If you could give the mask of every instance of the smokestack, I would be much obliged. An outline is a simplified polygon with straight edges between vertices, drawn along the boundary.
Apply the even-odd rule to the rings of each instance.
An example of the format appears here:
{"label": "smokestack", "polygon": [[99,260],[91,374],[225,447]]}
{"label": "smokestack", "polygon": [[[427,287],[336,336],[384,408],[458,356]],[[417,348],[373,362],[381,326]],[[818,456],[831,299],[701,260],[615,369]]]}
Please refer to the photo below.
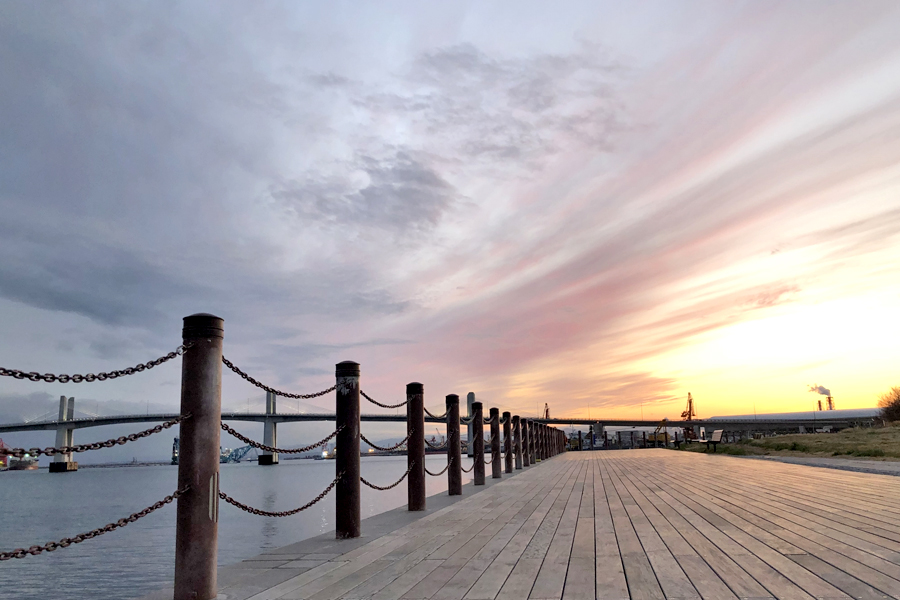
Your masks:
{"label": "smokestack", "polygon": [[833,397],[829,394],[826,399],[826,403],[827,409],[828,410],[830,411],[835,409],[834,406]]}
{"label": "smokestack", "polygon": [[823,409],[822,405],[822,401],[820,400],[817,401],[818,407],[818,411],[822,411]]}

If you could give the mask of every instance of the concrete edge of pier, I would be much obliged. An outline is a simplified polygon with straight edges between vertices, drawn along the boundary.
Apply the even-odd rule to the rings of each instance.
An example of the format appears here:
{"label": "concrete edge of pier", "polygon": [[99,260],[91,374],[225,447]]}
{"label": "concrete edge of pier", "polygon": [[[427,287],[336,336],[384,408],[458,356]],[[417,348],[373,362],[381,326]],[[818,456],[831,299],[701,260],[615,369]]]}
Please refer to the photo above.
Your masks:
{"label": "concrete edge of pier", "polygon": [[[426,511],[408,511],[406,505],[363,519],[361,526],[362,535],[358,538],[340,540],[335,538],[335,530],[262,553],[231,565],[218,567],[218,600],[243,600],[313,568],[326,561],[356,549],[394,531],[475,495],[515,476],[546,463],[553,458],[547,458],[538,465],[503,474],[502,478],[494,479],[488,473],[484,485],[476,486],[470,481],[462,486],[463,495],[449,496],[446,491],[427,497]],[[173,600],[172,584],[135,600]]]}

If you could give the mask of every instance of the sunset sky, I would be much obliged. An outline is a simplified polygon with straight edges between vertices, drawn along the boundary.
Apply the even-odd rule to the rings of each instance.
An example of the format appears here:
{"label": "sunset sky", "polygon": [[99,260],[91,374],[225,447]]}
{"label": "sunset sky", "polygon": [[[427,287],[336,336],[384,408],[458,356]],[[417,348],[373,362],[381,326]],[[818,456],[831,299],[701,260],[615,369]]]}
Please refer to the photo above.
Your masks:
{"label": "sunset sky", "polygon": [[[380,400],[397,402],[410,380],[425,384],[427,407],[441,408],[445,394],[473,392],[488,405],[531,416],[548,402],[553,416],[678,418],[691,391],[700,416],[814,409],[813,383],[831,388],[838,408],[869,407],[900,378],[900,8],[897,2],[590,2],[314,3],[2,3],[0,17],[0,366],[58,374],[118,369],[157,357],[179,345],[182,316],[207,311],[225,318],[225,355],[257,378],[288,391],[314,392],[332,385],[335,362],[352,359],[362,364],[362,389]],[[51,410],[63,392],[99,412],[176,411],[179,403],[179,363],[113,382],[71,385],[0,380],[0,422],[18,421]],[[226,372],[222,405],[227,409],[261,408],[263,394]],[[299,408],[333,410],[331,394]]]}

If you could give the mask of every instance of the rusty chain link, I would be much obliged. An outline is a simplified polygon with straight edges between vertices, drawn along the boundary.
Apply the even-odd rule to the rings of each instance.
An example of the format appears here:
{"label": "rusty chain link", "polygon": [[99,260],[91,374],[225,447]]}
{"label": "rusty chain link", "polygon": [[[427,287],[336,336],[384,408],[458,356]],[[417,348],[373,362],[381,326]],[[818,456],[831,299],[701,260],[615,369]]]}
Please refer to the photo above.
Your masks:
{"label": "rusty chain link", "polygon": [[397,444],[393,446],[387,447],[381,447],[368,440],[361,432],[359,437],[370,446],[380,451],[392,451],[397,449],[409,440],[409,434],[402,440]]}
{"label": "rusty chain link", "polygon": [[249,375],[233,364],[233,363],[223,356],[222,359],[223,363],[234,372],[253,385],[266,391],[282,397],[297,399],[309,399],[319,397],[335,390],[337,386],[333,386],[320,392],[308,394],[296,394],[284,392],[270,387],[263,384]]}
{"label": "rusty chain link", "polygon": [[446,411],[444,414],[440,415],[435,415],[428,410],[427,408],[423,407],[426,414],[432,418],[439,419],[443,419],[447,417],[448,413]]}
{"label": "rusty chain link", "polygon": [[100,442],[70,446],[39,448],[0,448],[0,455],[6,455],[21,458],[26,454],[33,456],[47,455],[52,456],[59,454],[78,453],[87,451],[113,447],[117,445],[123,445],[128,442],[134,441],[162,431],[182,422],[192,415],[181,415],[181,416],[143,431]]}
{"label": "rusty chain link", "polygon": [[255,441],[241,434],[233,429],[223,422],[221,422],[221,428],[226,432],[253,447],[269,452],[284,454],[298,454],[310,451],[325,444],[335,437],[344,429],[343,425],[328,436],[322,440],[314,444],[301,448],[287,449],[283,449],[265,445]]}
{"label": "rusty chain link", "polygon": [[376,490],[383,491],[389,490],[395,487],[401,483],[408,475],[415,464],[413,461],[409,466],[405,473],[401,477],[401,478],[392,484],[384,487],[373,484],[361,476],[360,477],[360,481],[364,484],[371,488]]}
{"label": "rusty chain link", "polygon": [[124,369],[94,374],[90,373],[84,375],[78,374],[73,375],[61,374],[42,374],[35,372],[26,372],[15,369],[0,368],[0,376],[7,376],[21,380],[26,379],[33,382],[42,381],[48,382],[73,383],[104,381],[145,371],[153,368],[183,354],[193,344],[189,343],[180,346],[174,351],[154,360]]}
{"label": "rusty chain link", "polygon": [[446,466],[440,472],[434,473],[433,473],[427,469],[427,467],[426,466],[425,471],[428,475],[433,476],[439,476],[445,473],[453,463],[455,459],[451,457]]}
{"label": "rusty chain link", "polygon": [[59,548],[66,548],[73,544],[77,544],[89,539],[94,538],[134,522],[178,498],[189,490],[191,486],[187,486],[144,509],[127,517],[88,532],[80,534],[70,538],[66,537],[57,542],[50,542],[42,546],[34,545],[26,549],[20,548],[10,551],[0,553],[0,561],[9,560],[15,558],[24,558],[30,555],[38,555],[45,551],[52,552]]}
{"label": "rusty chain link", "polygon": [[360,389],[360,394],[367,400],[372,403],[380,407],[385,408],[391,409],[398,408],[402,407],[408,404],[408,400],[395,405],[384,404],[379,402],[375,400],[369,396],[364,392]]}
{"label": "rusty chain link", "polygon": [[311,501],[304,505],[294,509],[286,511],[266,511],[246,505],[232,498],[219,490],[219,498],[246,512],[260,516],[279,517],[291,516],[309,508],[323,499],[335,486],[343,476],[343,471],[315,498]]}
{"label": "rusty chain link", "polygon": [[437,450],[437,449],[441,449],[446,447],[448,443],[448,440],[446,440],[441,444],[436,445],[429,442],[427,438],[425,438],[425,444],[429,446],[431,448]]}

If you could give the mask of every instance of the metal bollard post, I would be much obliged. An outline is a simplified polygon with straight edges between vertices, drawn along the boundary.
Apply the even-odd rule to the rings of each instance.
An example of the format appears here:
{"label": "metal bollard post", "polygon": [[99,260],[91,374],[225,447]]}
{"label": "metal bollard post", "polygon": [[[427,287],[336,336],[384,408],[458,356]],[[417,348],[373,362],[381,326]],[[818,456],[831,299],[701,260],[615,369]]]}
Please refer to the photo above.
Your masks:
{"label": "metal bollard post", "polygon": [[407,420],[408,430],[407,453],[409,473],[408,478],[408,511],[422,511],[426,509],[425,468],[425,436],[424,413],[424,389],[421,383],[414,382],[406,385],[407,401]]}
{"label": "metal bollard post", "polygon": [[473,437],[469,442],[474,451],[474,469],[473,473],[474,479],[474,485],[485,485],[485,479],[484,447],[483,430],[483,410],[481,402],[473,402],[472,407],[472,424]]}
{"label": "metal bollard post", "polygon": [[473,404],[475,401],[475,395],[472,391],[467,394],[467,417],[470,421],[467,427],[467,437],[468,441],[467,452],[468,457],[474,457],[474,446],[472,442],[474,435],[473,425],[471,421],[473,414]]}
{"label": "metal bollard post", "polygon": [[336,437],[335,474],[343,474],[335,488],[336,524],[336,539],[356,538],[360,536],[360,418],[359,389],[360,365],[350,360],[336,364],[336,427],[342,430]]}
{"label": "metal bollard post", "polygon": [[533,421],[526,419],[525,422],[527,426],[526,429],[526,438],[522,441],[525,443],[524,454],[528,461],[524,466],[531,466],[535,464],[534,458],[532,453],[533,435]]}
{"label": "metal bollard post", "polygon": [[580,429],[578,432],[578,450],[581,451],[583,450],[583,441],[582,432]]}
{"label": "metal bollard post", "polygon": [[520,471],[523,467],[522,446],[522,434],[521,421],[519,415],[512,416],[513,441],[515,460],[515,469]]}
{"label": "metal bollard post", "polygon": [[448,468],[448,495],[462,495],[462,483],[459,402],[459,395],[452,394],[446,396],[447,432],[447,442],[448,462],[453,461]]}
{"label": "metal bollard post", "polygon": [[511,433],[512,429],[512,418],[510,412],[505,412],[502,414],[503,420],[503,434],[504,438],[505,464],[505,472],[508,474],[513,472],[513,458]]}
{"label": "metal bollard post", "polygon": [[500,425],[499,421],[500,417],[498,408],[489,408],[490,418],[491,446],[491,453],[492,478],[501,478],[502,469],[501,465],[500,436]]}
{"label": "metal bollard post", "polygon": [[221,318],[208,314],[194,314],[183,319],[183,344],[190,347],[182,358],[181,415],[192,415],[180,424],[180,450],[178,472],[178,489],[191,488],[177,500],[174,594],[174,600],[211,600],[217,596],[217,543],[221,402],[221,375],[224,322]]}
{"label": "metal bollard post", "polygon": [[549,436],[549,429],[547,425],[543,424],[541,426],[541,444],[542,460],[545,461],[549,459],[548,447],[547,440]]}
{"label": "metal bollard post", "polygon": [[532,424],[530,420],[526,419],[522,419],[522,467],[529,467],[534,464],[534,458],[531,454],[531,446]]}

